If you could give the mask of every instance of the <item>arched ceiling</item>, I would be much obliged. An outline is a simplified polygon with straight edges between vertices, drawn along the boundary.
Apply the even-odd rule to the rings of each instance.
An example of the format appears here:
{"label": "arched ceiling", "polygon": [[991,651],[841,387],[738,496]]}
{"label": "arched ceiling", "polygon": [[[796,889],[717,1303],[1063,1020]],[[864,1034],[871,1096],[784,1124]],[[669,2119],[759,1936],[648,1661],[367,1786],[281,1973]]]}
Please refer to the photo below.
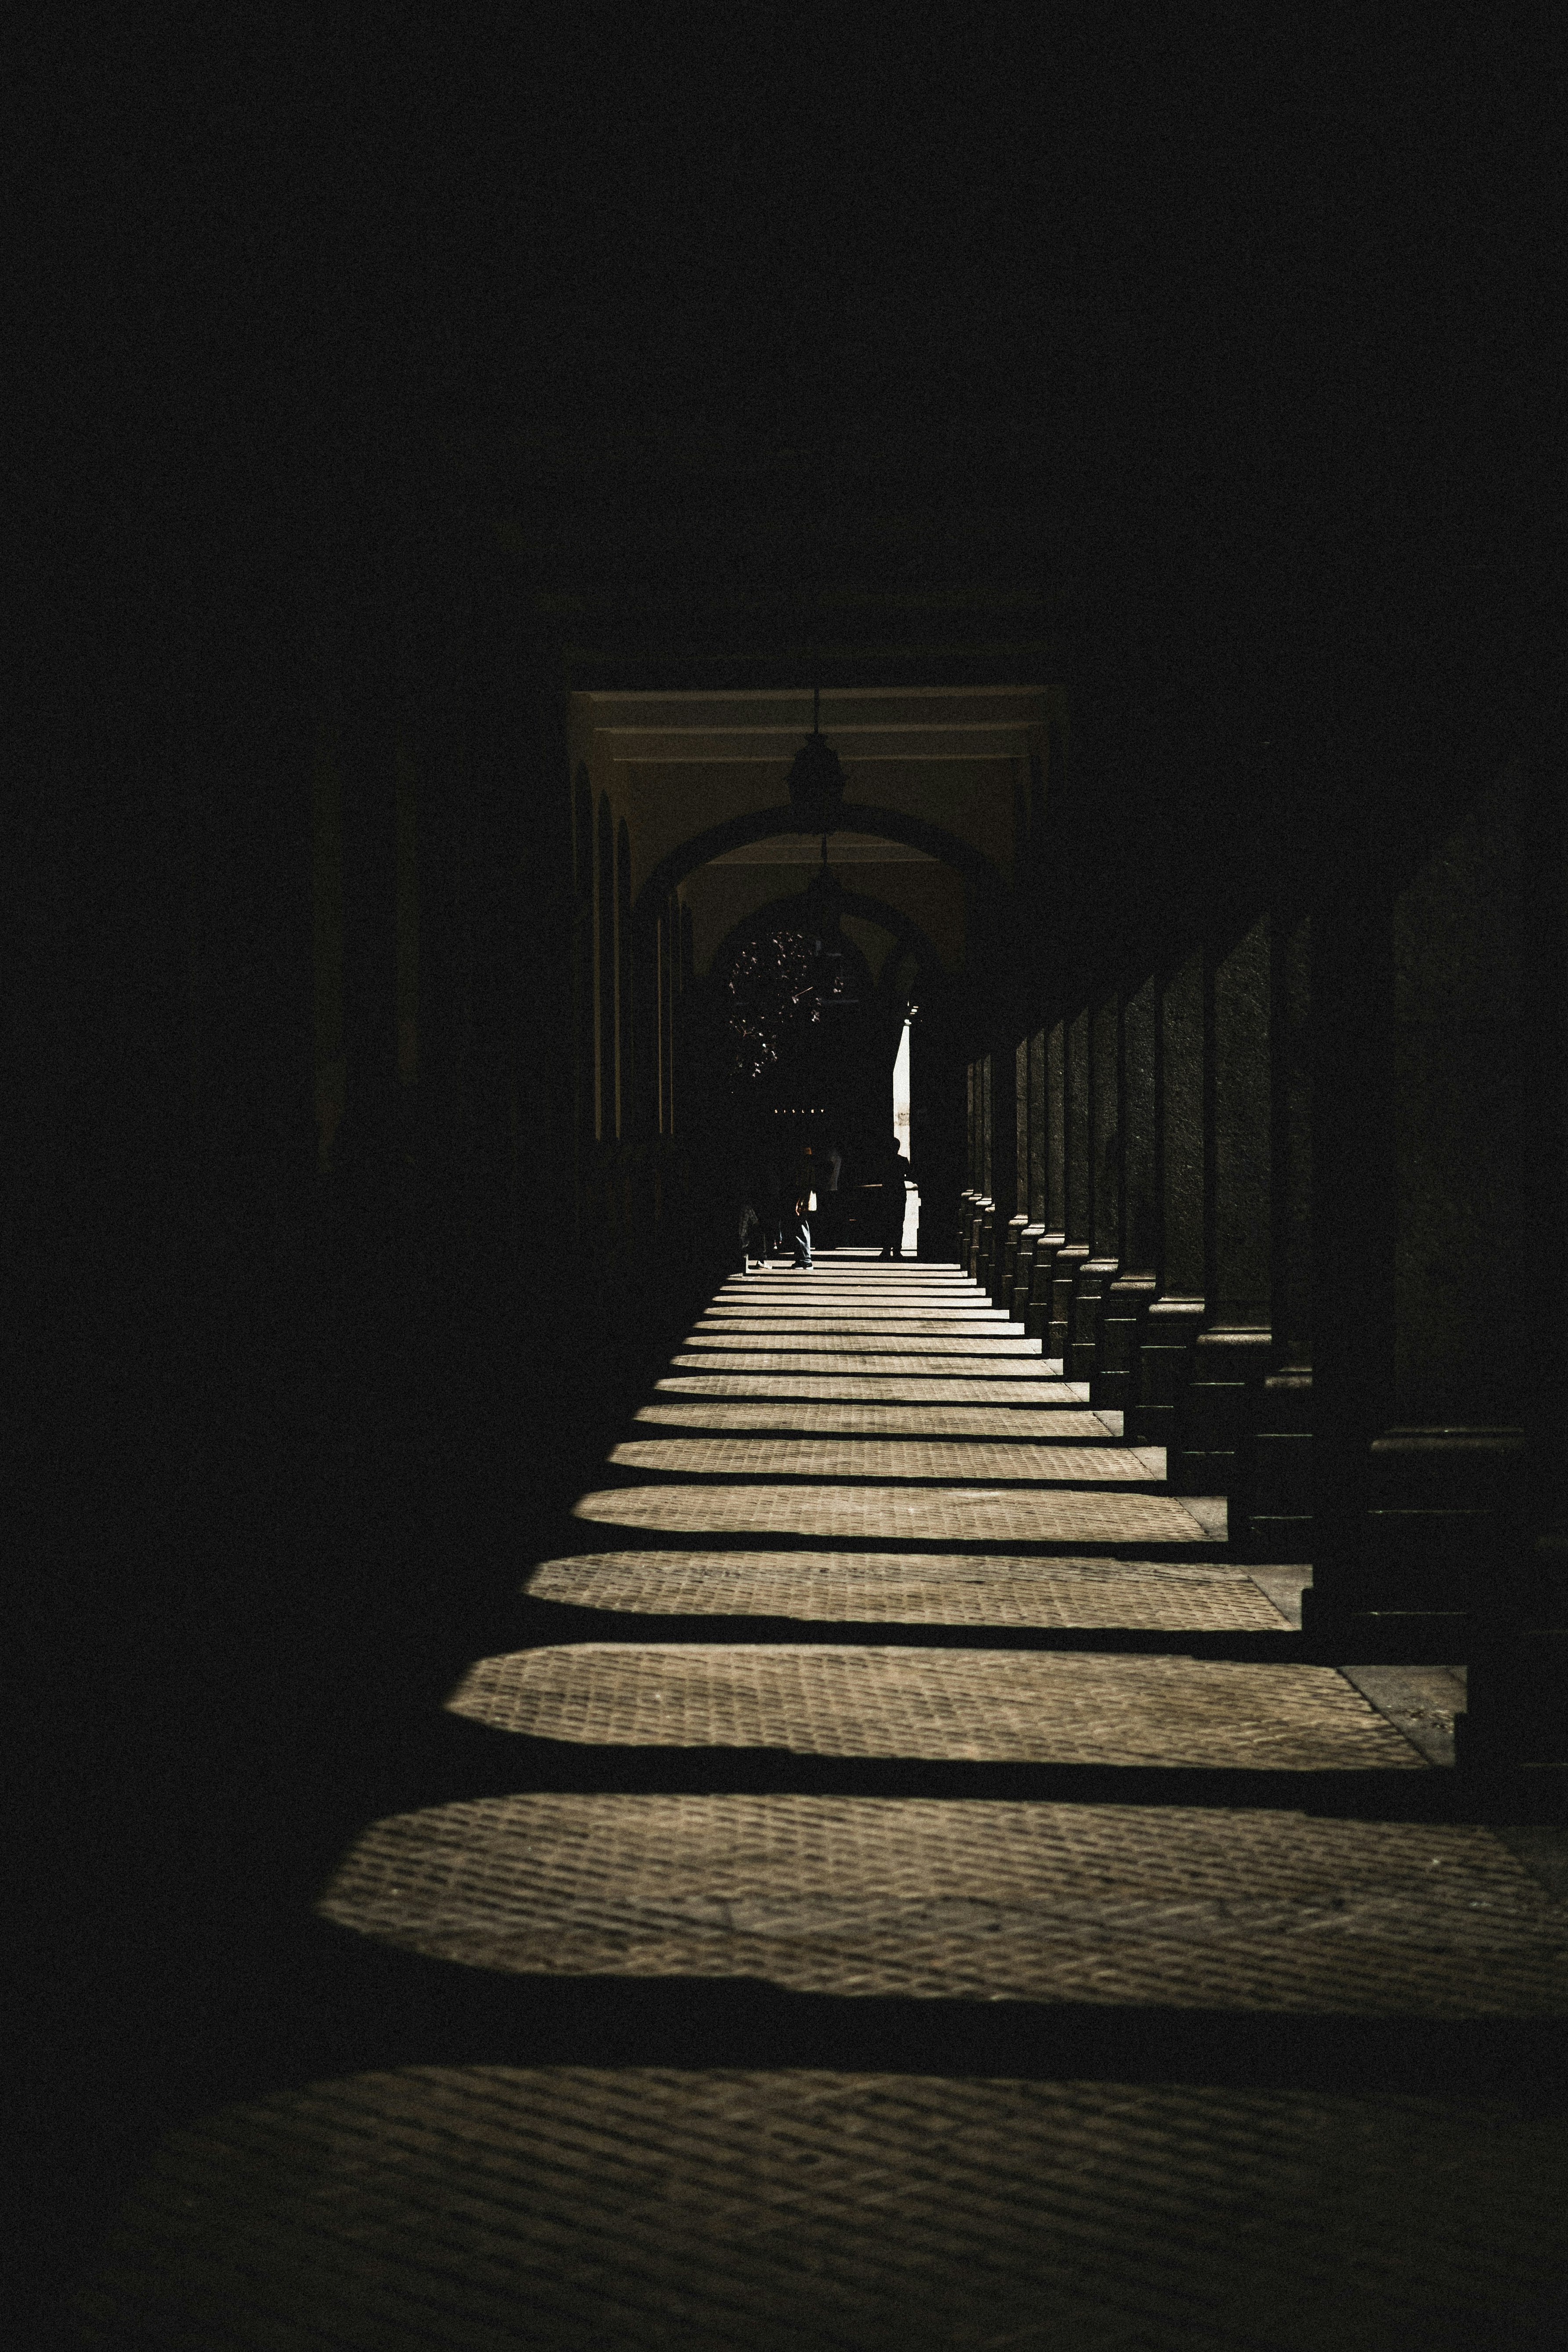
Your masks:
{"label": "arched ceiling", "polygon": [[[788,903],[801,894],[820,862],[820,840],[809,841],[809,859],[782,854],[776,860],[757,853],[772,853],[778,843],[787,853],[801,837],[779,836],[750,845],[745,856],[731,853],[698,867],[680,887],[681,898],[692,910],[694,963],[699,974],[709,970],[715,949],[743,917],[767,905]],[[965,898],[963,877],[952,867],[925,854],[891,843],[886,861],[862,856],[840,860],[838,835],[829,840],[829,866],[847,888],[881,900],[929,938],[946,971],[956,972],[963,960]]]}
{"label": "arched ceiling", "polygon": [[[846,831],[829,840],[829,861],[859,888],[906,914],[932,941],[950,971],[963,965],[971,892],[977,880],[1001,890],[1011,885],[1037,800],[1030,788],[1032,768],[1049,793],[1049,730],[1065,716],[1061,689],[1039,687],[824,689],[820,726],[846,772]],[[595,803],[603,794],[629,832],[634,898],[668,873],[692,911],[697,968],[705,969],[718,942],[751,910],[805,885],[820,843],[788,827],[788,768],[813,720],[810,690],[573,694],[570,702],[571,772],[585,767]],[[712,856],[691,856],[708,835],[715,836]]]}

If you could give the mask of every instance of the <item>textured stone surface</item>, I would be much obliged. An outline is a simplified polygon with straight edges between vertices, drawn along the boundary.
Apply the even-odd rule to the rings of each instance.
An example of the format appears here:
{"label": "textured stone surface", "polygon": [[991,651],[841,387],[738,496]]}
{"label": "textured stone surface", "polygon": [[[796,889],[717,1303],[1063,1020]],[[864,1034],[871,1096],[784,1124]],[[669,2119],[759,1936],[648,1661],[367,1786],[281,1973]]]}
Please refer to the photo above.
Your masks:
{"label": "textured stone surface", "polygon": [[83,2352],[148,2345],[280,2352],[338,2345],[375,2352],[633,2352],[695,2345],[722,2352],[901,2352],[904,2347],[1178,2352],[1379,2352],[1402,2344],[1448,2352],[1489,2343],[1545,2352],[1568,2281],[1568,2238],[1561,2193],[1568,2126],[1508,2101],[1178,2084],[956,2079],[845,2072],[474,2065],[411,2067],[306,2085],[220,2113],[170,2137],[127,2217],[84,2313]]}
{"label": "textured stone surface", "polygon": [[476,1664],[448,1702],[454,1711],[499,1727],[551,1738],[609,1744],[773,1747],[809,1754],[1279,1769],[1422,1769],[1421,1755],[1331,1668],[1250,1664],[1167,1657],[783,1644],[632,1644],[582,1643],[500,1656]]}
{"label": "textured stone surface", "polygon": [[897,1401],[917,1405],[942,1402],[999,1404],[1022,1408],[1070,1408],[1077,1401],[1061,1379],[1049,1375],[1043,1361],[1020,1360],[988,1364],[977,1375],[956,1364],[900,1370],[853,1364],[839,1372],[764,1372],[760,1362],[737,1358],[731,1367],[698,1375],[678,1369],[656,1383],[658,1392],[721,1398]]}
{"label": "textured stone surface", "polygon": [[[789,1363],[774,1364],[773,1356],[893,1355],[909,1358],[961,1356],[972,1359],[977,1370],[988,1370],[991,1358],[1026,1356],[1040,1365],[1037,1344],[1025,1337],[1005,1333],[982,1338],[963,1332],[902,1331],[884,1325],[856,1325],[825,1320],[820,1326],[791,1326],[783,1321],[760,1330],[699,1331],[687,1343],[699,1365],[711,1360],[719,1370],[729,1368],[725,1360],[741,1352],[752,1370],[788,1370]],[[694,1359],[684,1354],[675,1360],[687,1367]],[[766,1340],[765,1351],[758,1355],[755,1343]]]}
{"label": "textured stone surface", "polygon": [[[1224,1505],[1150,1492],[1160,1454],[1133,1449],[952,1270],[844,1261],[828,1276],[731,1282],[576,1511],[582,1546],[519,1530],[517,1577],[531,1601],[660,1618],[679,1638],[509,1647],[463,1670],[447,1734],[527,1782],[510,1792],[395,1809],[353,1832],[320,1899],[321,1928],[411,2000],[410,2062],[303,2084],[189,2121],[164,2137],[76,2315],[75,2352],[1381,2352],[1409,2343],[1426,2352],[1556,2352],[1568,2280],[1561,2095],[1491,2053],[1568,2014],[1568,1882],[1549,1833],[1384,1818],[1438,1792],[1454,1683],[1299,1664],[1287,1630],[1300,1572],[1241,1567],[1223,1552]],[[959,1797],[748,1792],[742,1748],[801,1758],[784,1775],[967,1771],[970,1763],[1142,1768],[1138,1804]],[[1479,2028],[1496,2097],[1452,2096],[1421,2046],[1415,2096],[1362,2080],[1383,2036]],[[1321,1818],[1274,1803],[1193,1805],[1192,1768],[1317,1774],[1363,1818]],[[435,2044],[477,2063],[419,2063],[466,1993],[503,2001],[478,2039]],[[1331,2031],[1357,2056],[1342,2079],[1289,2072],[1291,2036]],[[1279,1635],[1277,1664],[1182,1656],[1188,1635]],[[716,1617],[826,1622],[830,1640],[741,1643]],[[987,1629],[993,1648],[895,1645],[879,1625]],[[637,1794],[616,1783],[664,1748],[689,1794]],[[1092,1651],[1011,1643],[1007,1628],[1106,1629]],[[642,2063],[660,2002],[679,2020],[679,2068]],[[1005,2068],[951,2054],[981,2030],[1011,2035]],[[714,2063],[713,2021],[739,2003],[741,2064]],[[572,1791],[562,1741],[604,1790]],[[553,2000],[565,2043],[529,2039]],[[1068,2073],[1062,2034],[1098,2054]],[[808,2037],[786,2063],[764,2035]],[[1149,1799],[1167,1769],[1186,1803]],[[758,2000],[795,2024],[757,2026]],[[1060,1090],[1060,1030],[1045,1075]]]}
{"label": "textured stone surface", "polygon": [[[1001,1438],[1058,1444],[1084,1441],[1103,1446],[1106,1427],[1093,1413],[1026,1404],[1011,1407],[959,1402],[951,1403],[823,1402],[748,1397],[716,1401],[695,1396],[683,1401],[656,1401],[638,1409],[637,1423],[738,1433],[756,1429],[817,1435],[873,1434],[905,1437]],[[1124,1454],[1118,1456],[1121,1475],[1139,1475]]]}
{"label": "textured stone surface", "polygon": [[551,1794],[474,1801],[381,1822],[360,1840],[321,1901],[337,1923],[437,1958],[521,1973],[758,1976],[798,1992],[1260,2011],[1451,2016],[1568,2016],[1568,1917],[1484,1828],[1309,1820],[1289,1812],[851,1798]]}
{"label": "textured stone surface", "polygon": [[1198,1521],[1173,1498],[1095,1490],[1008,1492],[987,1488],[766,1484],[737,1486],[674,1484],[602,1490],[584,1496],[574,1507],[576,1517],[602,1524],[692,1532],[814,1537],[840,1536],[868,1543],[894,1539],[1020,1544],[1100,1541],[1126,1544],[1203,1541],[1205,1534]]}
{"label": "textured stone surface", "polygon": [[922,1439],[918,1437],[728,1435],[640,1438],[618,1444],[608,1458],[617,1465],[665,1471],[676,1475],[768,1476],[784,1479],[852,1477],[978,1482],[1144,1482],[1142,1468],[1120,1449]]}
{"label": "textured stone surface", "polygon": [[736,1552],[671,1550],[603,1553],[542,1563],[526,1587],[539,1600],[606,1611],[663,1615],[731,1615],[853,1622],[989,1626],[1278,1631],[1282,1622],[1281,1605],[1244,1570],[1221,1563],[1142,1562],[1115,1559],[818,1551]]}

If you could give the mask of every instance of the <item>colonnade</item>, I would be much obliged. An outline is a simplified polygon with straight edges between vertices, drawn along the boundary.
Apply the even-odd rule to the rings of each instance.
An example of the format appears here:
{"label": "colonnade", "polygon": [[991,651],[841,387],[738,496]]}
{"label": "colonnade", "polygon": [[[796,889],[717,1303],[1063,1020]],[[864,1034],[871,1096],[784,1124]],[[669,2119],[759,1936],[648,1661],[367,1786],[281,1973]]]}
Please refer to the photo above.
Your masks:
{"label": "colonnade", "polygon": [[959,1258],[1133,1440],[1164,1447],[1171,1491],[1227,1498],[1229,1545],[1240,1560],[1311,1563],[1302,1628],[1310,1643],[1336,1657],[1469,1662],[1469,1706],[1458,1737],[1471,1766],[1568,1761],[1563,1451],[1564,1000],[1562,817],[1546,777],[1516,761],[1441,835],[1374,859],[1320,861],[1291,897],[1216,899],[1150,951],[1053,976],[1031,1003],[1026,970],[968,1060],[968,1166],[956,1239]]}
{"label": "colonnade", "polygon": [[585,768],[574,781],[573,868],[574,913],[571,988],[574,1231],[585,1271],[604,1287],[622,1284],[640,1251],[689,1249],[693,1202],[687,1144],[691,1115],[689,1028],[695,978],[690,915],[674,891],[650,914],[634,910],[627,824],[613,821],[608,798],[602,793],[595,811]]}

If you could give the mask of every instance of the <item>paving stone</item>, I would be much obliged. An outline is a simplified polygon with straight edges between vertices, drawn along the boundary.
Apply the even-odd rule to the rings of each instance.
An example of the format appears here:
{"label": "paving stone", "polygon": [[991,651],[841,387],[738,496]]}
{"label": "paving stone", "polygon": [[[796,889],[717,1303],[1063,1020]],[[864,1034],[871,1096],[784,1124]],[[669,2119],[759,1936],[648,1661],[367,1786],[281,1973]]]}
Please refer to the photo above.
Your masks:
{"label": "paving stone", "polygon": [[[736,1433],[753,1430],[827,1436],[868,1434],[964,1439],[992,1437],[1059,1444],[1084,1441],[1103,1446],[1106,1431],[1097,1415],[1048,1407],[970,1403],[868,1402],[846,1399],[837,1402],[764,1399],[749,1395],[722,1401],[692,1396],[681,1401],[656,1401],[638,1408],[636,1422],[692,1430],[702,1428]],[[1119,1455],[1125,1472],[1128,1456]]]}
{"label": "paving stone", "polygon": [[577,1643],[499,1656],[473,1665],[448,1702],[453,1711],[510,1732],[595,1744],[773,1748],[803,1754],[1286,1770],[1426,1769],[1421,1755],[1340,1675],[1328,1667],[1196,1661],[1188,1658],[812,1645]]}
{"label": "paving stone", "polygon": [[991,1357],[1024,1355],[1041,1364],[1037,1342],[1022,1336],[925,1333],[898,1334],[878,1326],[848,1327],[837,1322],[826,1322],[820,1327],[771,1327],[764,1333],[700,1331],[688,1339],[687,1346],[731,1353],[741,1352],[759,1369],[769,1369],[767,1355],[787,1350],[791,1355],[833,1353],[852,1355],[887,1353],[914,1356],[963,1356],[974,1358],[981,1369]]}
{"label": "paving stone", "polygon": [[616,1465],[668,1472],[677,1475],[758,1476],[790,1478],[872,1477],[889,1480],[997,1481],[1077,1483],[1099,1481],[1130,1484],[1145,1480],[1142,1467],[1121,1448],[1016,1444],[1007,1445],[959,1439],[935,1441],[918,1438],[728,1435],[631,1439],[616,1445],[608,1458]]}
{"label": "paving stone", "polygon": [[763,1484],[741,1486],[672,1484],[595,1490],[574,1506],[574,1517],[595,1522],[689,1533],[847,1538],[871,1544],[891,1539],[1013,1544],[1095,1541],[1123,1545],[1206,1540],[1199,1522],[1173,1498],[1092,1489],[1009,1492],[990,1488]]}
{"label": "paving stone", "polygon": [[717,1305],[704,1311],[694,1328],[763,1332],[782,1327],[816,1328],[824,1323],[900,1331],[911,1328],[934,1328],[988,1335],[1017,1335],[1025,1330],[1024,1323],[994,1308],[916,1301],[890,1308],[850,1298],[830,1305],[815,1297],[797,1301]]}
{"label": "paving stone", "polygon": [[168,2137],[83,2305],[79,2352],[175,2345],[189,2352],[298,2352],[330,2345],[384,2352],[1375,2352],[1417,2344],[1426,2352],[1544,2352],[1568,2283],[1563,2179],[1568,2126],[1505,2101],[1085,2081],[978,2080],[805,2070],[745,2072],[482,2065],[410,2067],[309,2084],[224,2110]]}
{"label": "paving stone", "polygon": [[1293,1812],[796,1796],[555,1794],[484,1799],[379,1822],[358,1841],[320,1906],[336,1923],[436,1958],[522,1973],[758,1977],[796,1992],[1373,2015],[1558,2017],[1568,2013],[1568,1916],[1487,1829],[1310,1820]]}
{"label": "paving stone", "polygon": [[[1568,2124],[1536,2092],[1486,2100],[1163,2081],[976,2079],[910,2071],[417,2064],[285,2089],[167,2134],[75,2315],[75,2352],[1555,2352],[1568,2300]],[[1284,1631],[1304,1573],[1215,1559],[1225,1500],[1134,1491],[1163,1471],[1159,1451],[1119,1445],[1120,1425],[958,1270],[835,1252],[808,1276],[784,1267],[724,1284],[611,1459],[631,1480],[581,1497],[579,1521],[629,1532],[626,1547],[540,1562],[525,1587],[534,1599],[642,1615],[1167,1631],[1164,1655],[775,1643],[580,1643],[479,1659],[448,1705],[497,1731],[600,1748],[706,1750],[721,1788],[724,1750],[758,1748],[805,1757],[1361,1774],[1375,1800],[1387,1774],[1442,1772],[1451,1691],[1403,1671],[1207,1662],[1177,1654],[1184,1632]],[[841,2001],[1050,2003],[1065,2012],[1406,2021],[1554,2020],[1568,2015],[1568,1866],[1558,1832],[1324,1818],[1268,1807],[532,1790],[383,1817],[354,1839],[318,1906],[341,1929],[440,1964],[518,1977],[524,2011],[548,1979],[642,1979],[740,1980]]]}
{"label": "paving stone", "polygon": [[924,1555],[795,1551],[748,1553],[631,1550],[544,1562],[533,1571],[525,1589],[539,1600],[638,1614],[758,1616],[826,1621],[1066,1628],[1158,1628],[1173,1631],[1282,1631],[1282,1618],[1242,1569],[1224,1563],[1194,1565],[1095,1559],[1036,1560],[961,1554]]}
{"label": "paving stone", "polygon": [[794,1312],[769,1318],[704,1318],[687,1334],[687,1344],[758,1342],[766,1345],[790,1344],[796,1337],[816,1341],[826,1336],[881,1337],[890,1346],[919,1342],[926,1335],[962,1339],[983,1348],[997,1341],[1025,1337],[1024,1325],[1005,1320],[981,1324],[977,1318],[874,1318],[840,1312],[816,1315]]}
{"label": "paving stone", "polygon": [[656,1391],[688,1397],[752,1399],[816,1399],[825,1401],[900,1401],[919,1406],[942,1402],[1001,1405],[1016,1410],[1072,1411],[1073,1402],[1063,1382],[1047,1378],[1043,1367],[1020,1360],[989,1370],[983,1377],[969,1377],[947,1366],[935,1372],[897,1375],[858,1371],[844,1376],[764,1373],[754,1370],[728,1370],[701,1376],[684,1370],[663,1375],[656,1383]]}

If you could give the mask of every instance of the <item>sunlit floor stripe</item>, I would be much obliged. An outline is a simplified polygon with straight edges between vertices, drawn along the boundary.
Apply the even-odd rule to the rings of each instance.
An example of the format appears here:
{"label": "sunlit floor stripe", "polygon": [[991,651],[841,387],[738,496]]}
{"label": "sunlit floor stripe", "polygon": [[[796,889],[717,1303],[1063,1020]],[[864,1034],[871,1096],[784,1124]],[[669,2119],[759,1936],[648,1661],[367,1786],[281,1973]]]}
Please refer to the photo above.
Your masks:
{"label": "sunlit floor stripe", "polygon": [[1022,1544],[1104,1542],[1132,1549],[1142,1543],[1205,1541],[1204,1528],[1177,1500],[1159,1495],[1130,1494],[1111,1488],[1005,1490],[990,1487],[757,1484],[735,1486],[672,1483],[603,1489],[584,1496],[574,1507],[574,1517],[591,1522],[691,1533],[816,1537],[839,1536],[868,1545],[891,1540]]}
{"label": "sunlit floor stripe", "polygon": [[[858,1434],[953,1439],[994,1438],[1054,1444],[1081,1441],[1105,1447],[1107,1424],[1093,1412],[1073,1408],[1019,1404],[1011,1410],[973,1403],[931,1405],[842,1401],[835,1403],[742,1399],[721,1402],[693,1395],[683,1402],[659,1399],[641,1406],[634,1417],[637,1423],[733,1432],[761,1429],[830,1437]],[[1123,1457],[1127,1475],[1142,1475]]]}
{"label": "sunlit floor stripe", "polygon": [[704,1371],[712,1381],[742,1375],[753,1380],[761,1373],[794,1373],[799,1379],[821,1379],[839,1373],[855,1373],[860,1379],[884,1379],[900,1372],[909,1381],[1029,1381],[1063,1391],[1061,1373],[1049,1373],[1039,1358],[1001,1354],[977,1355],[965,1347],[950,1356],[932,1348],[889,1348],[882,1342],[862,1348],[825,1340],[816,1348],[687,1348],[670,1358],[670,1371]]}
{"label": "sunlit floor stripe", "polygon": [[1568,2015],[1568,1924],[1499,1841],[1482,1827],[1311,1820],[1295,1812],[771,1795],[595,1795],[550,1793],[479,1800],[381,1820],[359,1838],[319,1906],[338,1926],[437,1958],[520,1974],[762,1977],[795,1992],[1348,2014],[1474,2017]]}
{"label": "sunlit floor stripe", "polygon": [[814,1315],[795,1309],[768,1316],[704,1316],[693,1326],[689,1337],[691,1341],[756,1335],[771,1339],[796,1331],[811,1337],[884,1335],[893,1343],[921,1335],[973,1338],[979,1346],[998,1339],[1024,1337],[1024,1325],[1011,1318],[999,1318],[984,1322],[948,1316],[870,1316],[859,1313]]}
{"label": "sunlit floor stripe", "polygon": [[[655,1381],[655,1391],[687,1397],[814,1400],[853,1402],[862,1399],[924,1406],[948,1402],[963,1405],[997,1404],[1018,1410],[1082,1412],[1081,1403],[1064,1382],[1025,1362],[1002,1365],[999,1375],[968,1378],[946,1366],[937,1374],[900,1376],[883,1372],[808,1374],[730,1370],[702,1374],[674,1370]],[[1096,1429],[1103,1434],[1105,1424],[1096,1417]]]}
{"label": "sunlit floor stripe", "polygon": [[899,1553],[626,1551],[542,1562],[529,1578],[526,1590],[536,1600],[601,1611],[670,1616],[752,1616],[819,1622],[1071,1628],[1160,1628],[1168,1632],[1284,1631],[1286,1621],[1243,1569],[1226,1564],[1154,1563],[1102,1559],[1034,1560],[959,1554],[911,1556]]}
{"label": "sunlit floor stripe", "polygon": [[791,1479],[854,1477],[979,1482],[1133,1485],[1147,1482],[1148,1474],[1130,1451],[1107,1445],[1102,1427],[1100,1444],[1068,1446],[890,1436],[700,1435],[689,1437],[637,1437],[617,1444],[608,1458],[617,1465],[692,1476],[763,1476]]}
{"label": "sunlit floor stripe", "polygon": [[964,1355],[983,1370],[990,1357],[1029,1355],[1043,1363],[1037,1340],[1003,1336],[956,1339],[944,1331],[918,1331],[906,1337],[886,1331],[845,1331],[830,1328],[823,1331],[782,1331],[760,1334],[700,1334],[683,1344],[716,1357],[753,1357],[764,1342],[771,1352],[788,1352],[792,1355]]}
{"label": "sunlit floor stripe", "polygon": [[453,1712],[504,1731],[589,1745],[772,1748],[805,1755],[1260,1770],[1427,1770],[1424,1758],[1339,1675],[1328,1667],[1199,1661],[1183,1657],[830,1645],[579,1642],[482,1659],[467,1672],[448,1703]]}

